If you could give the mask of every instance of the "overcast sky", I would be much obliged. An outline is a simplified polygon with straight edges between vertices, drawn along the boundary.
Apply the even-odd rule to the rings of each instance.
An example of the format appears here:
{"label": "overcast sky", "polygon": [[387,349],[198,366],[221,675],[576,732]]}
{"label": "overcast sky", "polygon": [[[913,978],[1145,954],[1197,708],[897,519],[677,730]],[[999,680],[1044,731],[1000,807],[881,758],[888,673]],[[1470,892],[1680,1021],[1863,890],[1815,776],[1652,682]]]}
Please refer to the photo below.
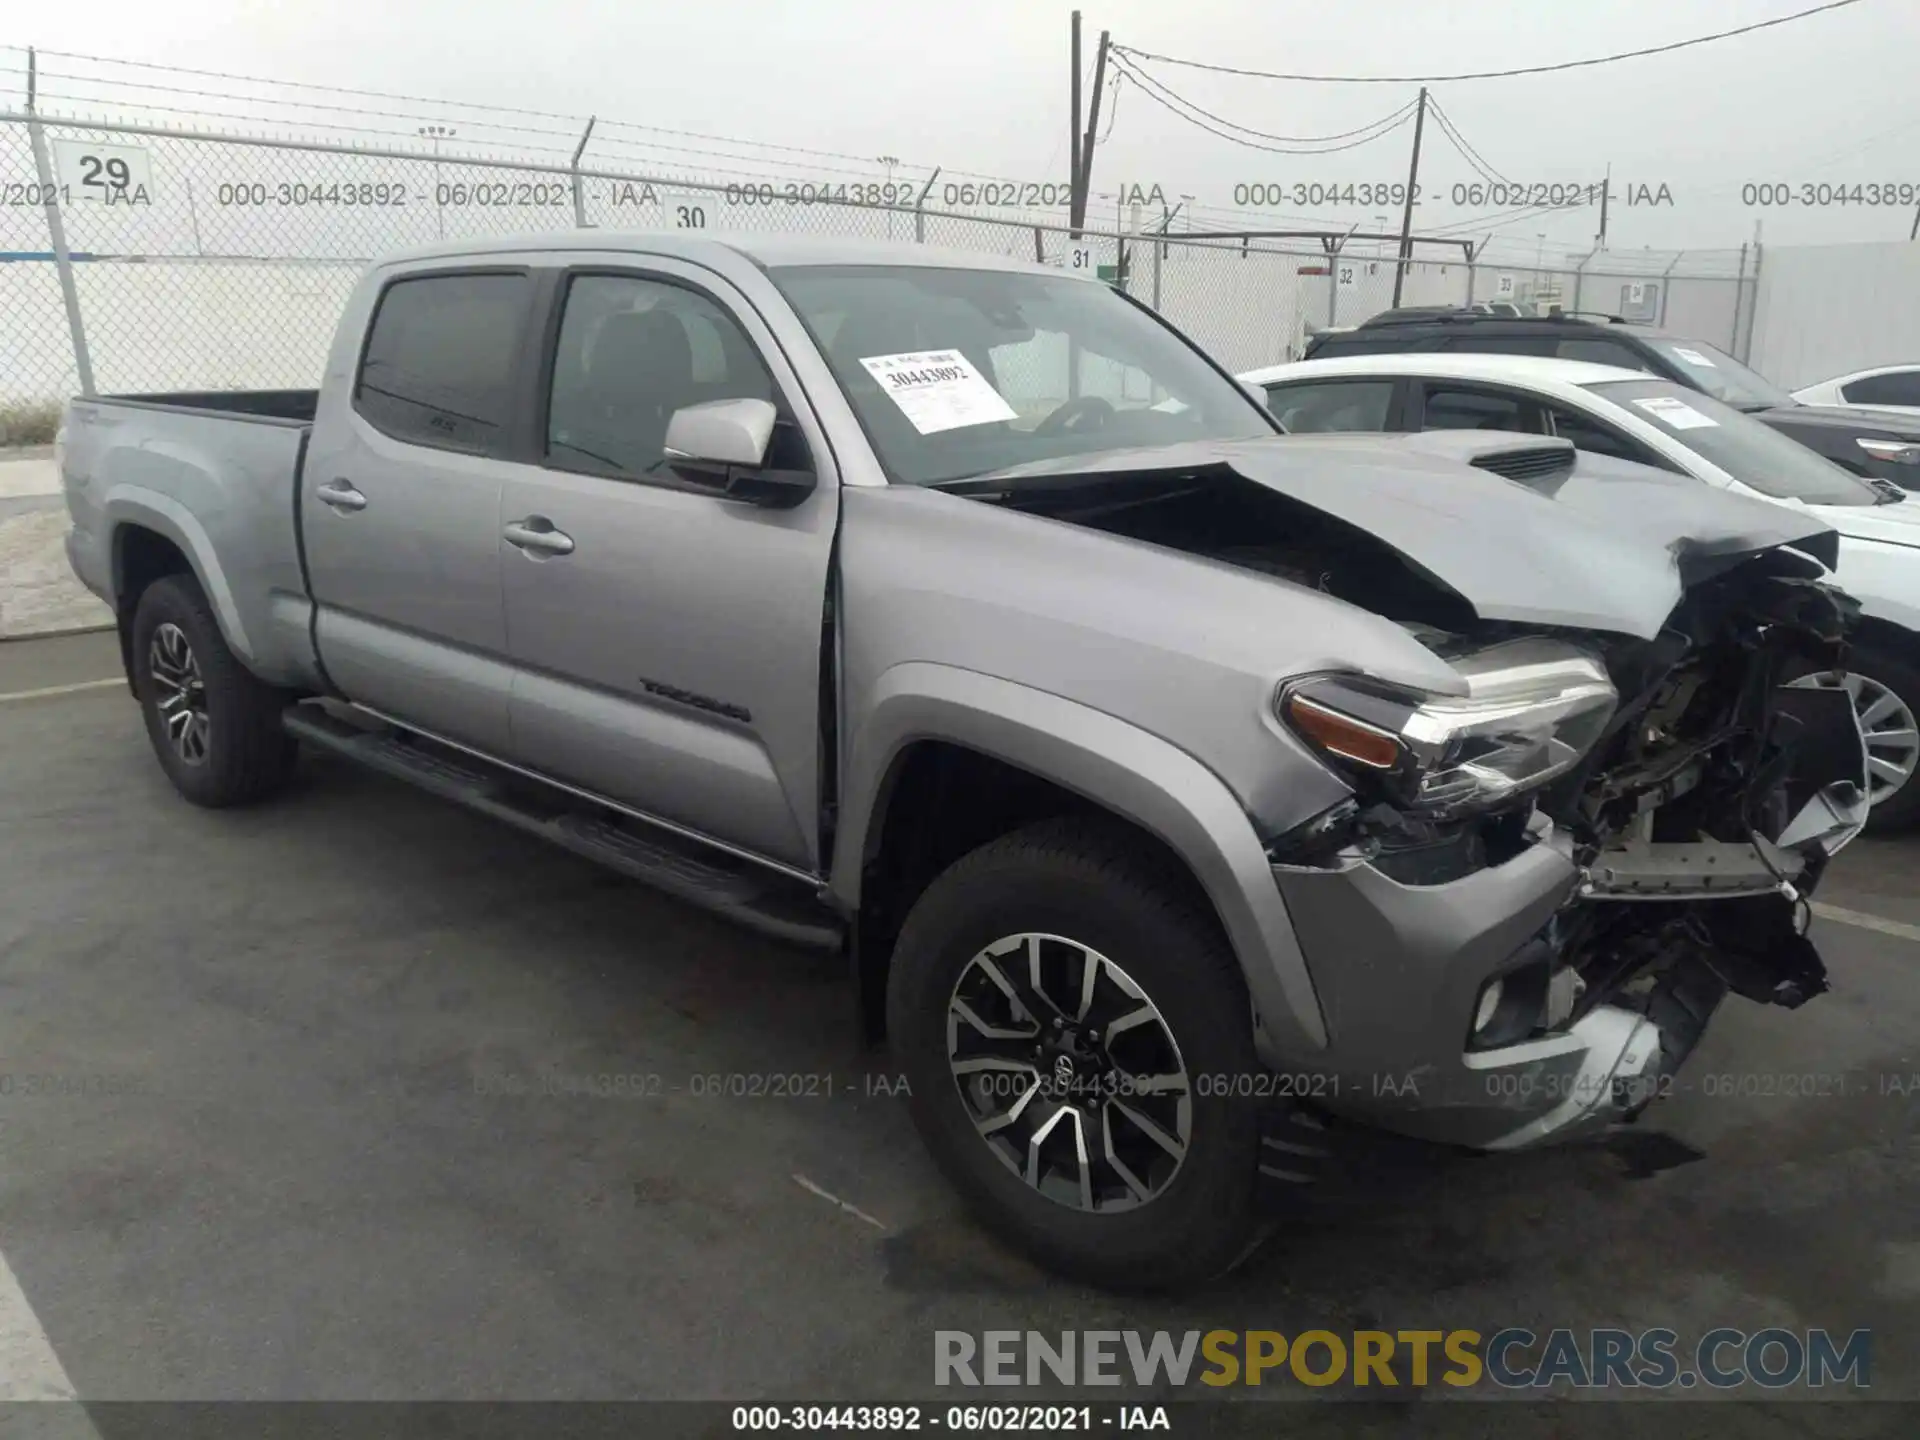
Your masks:
{"label": "overcast sky", "polygon": [[[837,0],[782,6],[738,0],[669,5],[633,0],[546,0],[536,7],[483,0],[305,0],[79,0],[62,6],[15,6],[3,42],[71,52],[613,119],[866,157],[893,154],[915,175],[934,167],[1038,180],[1066,177],[1069,4],[1056,0],[972,0],[953,6]],[[1612,165],[1611,245],[1733,247],[1754,239],[1758,219],[1768,243],[1907,239],[1915,206],[1748,207],[1745,182],[1920,185],[1920,95],[1911,78],[1920,35],[1920,0],[1864,0],[1848,9],[1695,49],[1558,75],[1436,84],[1434,91],[1461,132],[1499,174],[1520,182],[1597,182]],[[1305,72],[1417,74],[1550,63],[1682,39],[1808,8],[1809,0],[1082,0],[1089,64],[1100,29],[1138,49],[1255,68]],[[1097,151],[1095,189],[1158,184],[1171,203],[1190,194],[1205,224],[1224,221],[1240,184],[1404,181],[1412,127],[1343,154],[1302,158],[1242,148],[1177,120],[1140,89],[1122,84],[1110,138]],[[1156,65],[1149,72],[1195,103],[1243,126],[1294,136],[1351,130],[1413,99],[1414,86],[1283,83]],[[1479,178],[1429,122],[1415,230],[1457,226],[1498,212],[1452,207],[1451,186]],[[1590,210],[1511,222],[1498,231],[1508,252],[1589,248],[1599,215]],[[1267,211],[1373,229],[1380,206],[1297,206],[1288,202]],[[1625,204],[1628,194],[1665,185],[1671,204]],[[803,178],[809,162],[785,153],[780,173]]]}

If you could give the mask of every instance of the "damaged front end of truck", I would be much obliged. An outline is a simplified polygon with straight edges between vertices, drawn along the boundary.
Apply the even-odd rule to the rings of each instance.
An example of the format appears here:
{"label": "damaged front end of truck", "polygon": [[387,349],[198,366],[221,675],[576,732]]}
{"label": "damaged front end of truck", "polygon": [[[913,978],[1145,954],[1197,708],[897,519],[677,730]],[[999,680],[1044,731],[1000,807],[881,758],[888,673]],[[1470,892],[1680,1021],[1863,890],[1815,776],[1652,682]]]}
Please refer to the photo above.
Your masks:
{"label": "damaged front end of truck", "polygon": [[1797,677],[1843,670],[1858,604],[1829,582],[1837,539],[1820,521],[1635,466],[1578,475],[1570,446],[1538,437],[1463,435],[1334,438],[1216,447],[1207,457],[1114,458],[1115,490],[1022,488],[1021,508],[1257,570],[1338,597],[1397,623],[1448,664],[1459,682],[1442,694],[1392,683],[1355,664],[1278,680],[1273,712],[1349,789],[1340,802],[1268,839],[1269,857],[1318,995],[1329,1038],[1315,1093],[1331,1109],[1421,1138],[1488,1149],[1517,1148],[1631,1118],[1663,1093],[1727,995],[1794,1008],[1827,989],[1826,971],[1807,934],[1807,899],[1834,853],[1860,830],[1868,808],[1864,744],[1845,692],[1792,684]]}

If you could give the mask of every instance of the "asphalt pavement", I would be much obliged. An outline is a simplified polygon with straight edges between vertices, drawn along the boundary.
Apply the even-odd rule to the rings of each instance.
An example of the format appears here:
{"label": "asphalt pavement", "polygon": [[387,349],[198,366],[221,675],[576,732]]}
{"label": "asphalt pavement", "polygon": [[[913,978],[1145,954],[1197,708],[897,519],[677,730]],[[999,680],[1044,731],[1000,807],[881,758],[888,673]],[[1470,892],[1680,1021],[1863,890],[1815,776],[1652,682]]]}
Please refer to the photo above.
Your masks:
{"label": "asphalt pavement", "polygon": [[[1836,988],[1795,1013],[1730,1000],[1673,1095],[1621,1139],[1526,1155],[1446,1160],[1287,1223],[1239,1274],[1202,1292],[1157,1301],[1108,1296],[1057,1281],[1002,1250],[962,1214],[913,1135],[885,1056],[861,1048],[839,964],[755,939],[565,854],[336,761],[309,757],[291,794],[257,810],[205,813],[176,799],[152,758],[134,705],[116,676],[112,636],[0,643],[0,1396],[65,1385],[86,1400],[894,1397],[933,1395],[933,1331],[1624,1327],[1873,1329],[1873,1401],[1920,1398],[1920,1206],[1914,1130],[1920,1063],[1920,841],[1857,842],[1834,869],[1813,926]],[[1845,1407],[1807,1409],[1750,1434],[1881,1434]],[[741,1096],[751,1076],[784,1076],[777,1095]],[[1837,1090],[1778,1077],[1849,1077]]]}

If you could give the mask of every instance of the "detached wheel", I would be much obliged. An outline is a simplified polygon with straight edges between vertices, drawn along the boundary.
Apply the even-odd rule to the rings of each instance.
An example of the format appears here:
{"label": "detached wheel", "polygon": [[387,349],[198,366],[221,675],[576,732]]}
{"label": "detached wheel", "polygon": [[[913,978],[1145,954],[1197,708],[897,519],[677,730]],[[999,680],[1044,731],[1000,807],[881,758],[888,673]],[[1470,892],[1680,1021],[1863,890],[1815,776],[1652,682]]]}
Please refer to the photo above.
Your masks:
{"label": "detached wheel", "polygon": [[1920,769],[1920,671],[1892,653],[1865,645],[1854,652],[1849,672],[1811,674],[1794,683],[1822,688],[1842,688],[1850,695],[1866,744],[1871,812],[1865,828],[1867,833],[1882,834],[1909,829],[1920,819],[1920,782],[1915,778]]}
{"label": "detached wheel", "polygon": [[1229,1269],[1256,1241],[1259,1126],[1255,1105],[1216,1079],[1257,1073],[1250,1010],[1241,975],[1215,920],[1149,847],[1114,826],[1056,820],[1004,837],[965,856],[932,883],[912,908],[897,943],[888,992],[889,1032],[909,1085],[916,1123],[935,1160],[987,1226],[1052,1270],[1114,1289],[1161,1289],[1205,1279]]}
{"label": "detached wheel", "polygon": [[135,685],[156,757],[179,793],[194,804],[215,808],[252,803],[279,791],[290,777],[296,757],[295,743],[280,725],[287,696],[248,673],[227,647],[205,597],[191,577],[175,575],[157,580],[143,592],[133,619],[131,645]]}

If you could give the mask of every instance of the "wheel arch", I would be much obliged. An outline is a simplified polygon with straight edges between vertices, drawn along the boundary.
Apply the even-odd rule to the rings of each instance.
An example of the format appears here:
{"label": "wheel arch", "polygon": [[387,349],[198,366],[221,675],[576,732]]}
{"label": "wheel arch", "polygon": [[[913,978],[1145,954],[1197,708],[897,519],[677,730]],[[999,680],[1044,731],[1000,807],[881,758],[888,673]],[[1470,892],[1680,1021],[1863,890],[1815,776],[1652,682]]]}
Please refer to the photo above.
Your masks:
{"label": "wheel arch", "polygon": [[190,512],[168,497],[148,491],[119,486],[106,505],[112,590],[124,668],[132,684],[130,645],[133,615],[146,588],[167,574],[187,574],[206,596],[226,644],[244,663],[252,659],[252,649],[231,590],[207,534]]}
{"label": "wheel arch", "polygon": [[[1236,796],[1192,755],[1116,717],[1017,683],[929,662],[911,662],[888,669],[874,686],[849,748],[840,829],[829,887],[835,902],[856,918],[854,955],[869,1032],[874,1034],[891,953],[891,935],[920,886],[933,878],[926,862],[901,874],[889,866],[893,840],[928,826],[945,842],[931,848],[942,869],[961,841],[967,850],[1019,825],[1059,813],[1102,814],[1147,836],[1177,860],[1216,916],[1240,965],[1258,1019],[1256,1037],[1270,1054],[1300,1054],[1325,1047],[1326,1031],[1310,976],[1259,838]],[[952,826],[946,824],[941,795],[964,796]],[[927,781],[945,772],[946,789]]]}

